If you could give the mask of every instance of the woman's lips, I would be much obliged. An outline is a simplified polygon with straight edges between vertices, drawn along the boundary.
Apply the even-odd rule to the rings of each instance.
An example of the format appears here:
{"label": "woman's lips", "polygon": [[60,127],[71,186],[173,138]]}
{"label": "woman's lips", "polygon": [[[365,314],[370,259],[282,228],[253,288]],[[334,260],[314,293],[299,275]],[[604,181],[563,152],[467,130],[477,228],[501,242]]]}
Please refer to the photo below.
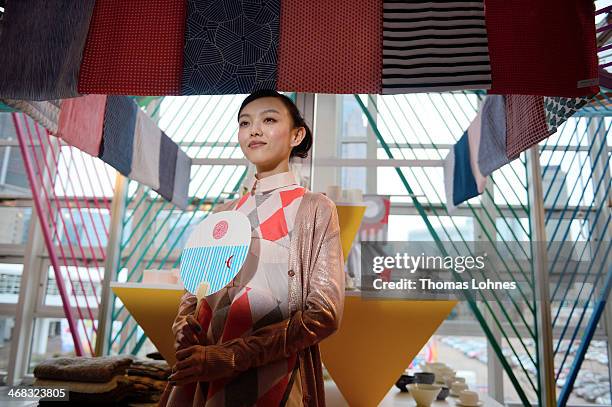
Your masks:
{"label": "woman's lips", "polygon": [[248,145],[248,147],[254,149],[264,146],[267,143],[261,142],[250,142]]}

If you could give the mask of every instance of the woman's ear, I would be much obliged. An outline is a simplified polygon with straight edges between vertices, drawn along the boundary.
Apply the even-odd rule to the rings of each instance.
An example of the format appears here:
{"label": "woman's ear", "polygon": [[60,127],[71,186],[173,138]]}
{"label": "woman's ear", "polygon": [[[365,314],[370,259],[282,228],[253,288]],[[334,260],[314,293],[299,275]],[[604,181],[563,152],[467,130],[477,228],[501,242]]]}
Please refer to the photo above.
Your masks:
{"label": "woman's ear", "polygon": [[302,141],[306,135],[306,131],[304,127],[298,127],[295,132],[296,133],[292,133],[291,138],[291,146],[294,147],[298,146]]}

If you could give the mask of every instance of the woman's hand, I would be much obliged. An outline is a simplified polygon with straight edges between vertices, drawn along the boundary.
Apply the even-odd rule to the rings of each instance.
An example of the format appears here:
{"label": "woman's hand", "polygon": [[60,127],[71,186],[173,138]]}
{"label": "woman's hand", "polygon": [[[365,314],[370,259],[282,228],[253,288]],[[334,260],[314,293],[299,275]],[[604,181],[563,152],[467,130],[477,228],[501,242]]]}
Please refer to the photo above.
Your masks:
{"label": "woman's hand", "polygon": [[179,386],[194,382],[208,380],[204,377],[205,371],[205,364],[206,360],[205,355],[205,347],[201,345],[194,345],[180,350],[176,352],[177,361],[174,367],[176,371],[169,377],[170,384]]}
{"label": "woman's hand", "polygon": [[200,343],[199,335],[201,334],[202,328],[193,315],[189,315],[185,317],[184,323],[180,326],[176,332],[175,337],[175,348],[177,352],[183,349],[188,348],[195,345],[199,345]]}

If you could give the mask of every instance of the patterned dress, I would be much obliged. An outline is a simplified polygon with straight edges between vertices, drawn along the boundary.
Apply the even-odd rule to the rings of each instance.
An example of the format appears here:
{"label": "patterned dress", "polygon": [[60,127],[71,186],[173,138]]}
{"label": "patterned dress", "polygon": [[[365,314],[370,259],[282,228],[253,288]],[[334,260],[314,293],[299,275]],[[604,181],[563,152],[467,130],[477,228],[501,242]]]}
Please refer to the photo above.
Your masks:
{"label": "patterned dress", "polygon": [[[207,344],[217,344],[248,335],[260,328],[289,318],[288,293],[288,276],[289,246],[296,215],[305,189],[297,184],[292,173],[287,172],[266,177],[261,180],[253,179],[250,191],[239,200],[235,209],[244,213],[250,220],[252,233],[251,246],[244,265],[230,285],[204,299],[198,319],[207,333]],[[301,389],[297,372],[297,354],[287,359],[276,361],[264,366],[250,369],[235,376],[209,383],[206,406],[277,406],[283,404],[292,404],[286,400],[301,399]]]}

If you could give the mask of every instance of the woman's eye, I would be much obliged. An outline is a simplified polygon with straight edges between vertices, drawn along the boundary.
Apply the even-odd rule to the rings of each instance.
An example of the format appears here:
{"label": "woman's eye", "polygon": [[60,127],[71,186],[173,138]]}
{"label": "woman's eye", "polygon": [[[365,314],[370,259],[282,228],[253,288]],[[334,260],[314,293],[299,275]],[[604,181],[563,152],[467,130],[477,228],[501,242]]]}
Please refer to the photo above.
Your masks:
{"label": "woman's eye", "polygon": [[273,118],[266,118],[264,121],[276,122],[277,121]]}
{"label": "woman's eye", "polygon": [[247,123],[249,122],[243,121],[239,123],[239,126],[242,127],[249,124]]}

